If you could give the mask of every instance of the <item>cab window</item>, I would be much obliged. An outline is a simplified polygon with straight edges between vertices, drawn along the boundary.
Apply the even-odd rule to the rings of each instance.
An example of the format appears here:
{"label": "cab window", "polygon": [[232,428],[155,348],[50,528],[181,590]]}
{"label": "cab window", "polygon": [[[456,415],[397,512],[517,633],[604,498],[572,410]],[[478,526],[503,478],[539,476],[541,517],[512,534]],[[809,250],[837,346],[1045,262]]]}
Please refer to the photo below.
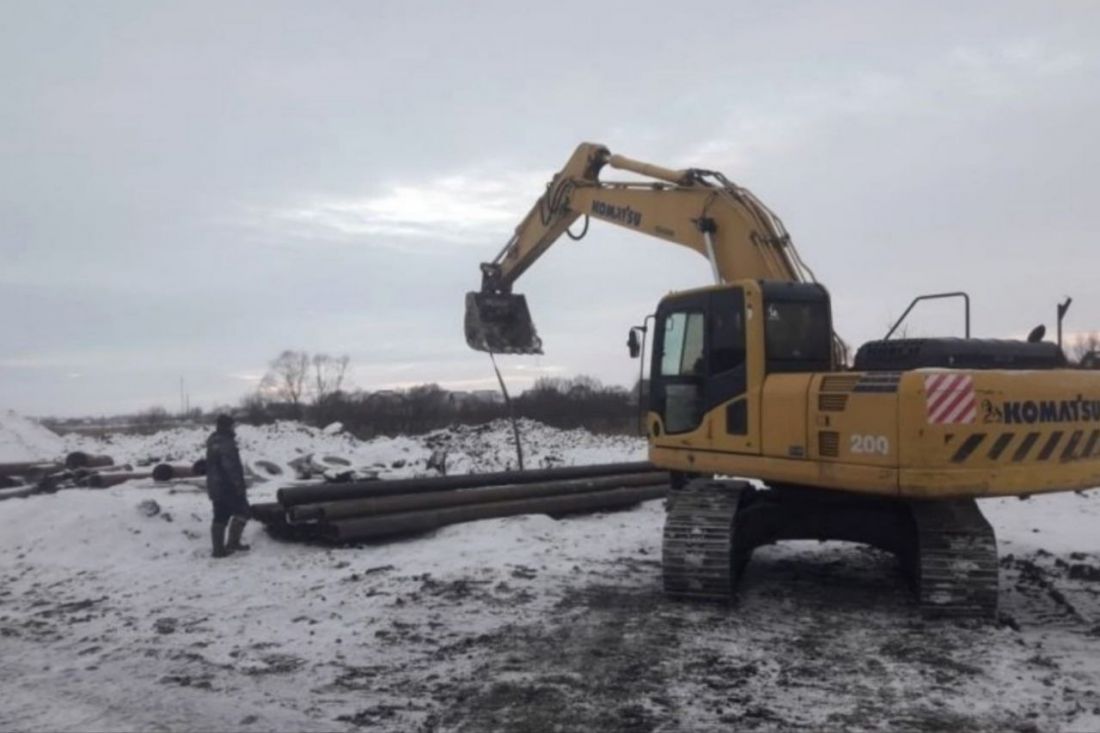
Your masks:
{"label": "cab window", "polygon": [[741,291],[737,290],[715,292],[712,298],[712,307],[710,315],[711,340],[710,345],[710,373],[715,376],[745,365],[745,333],[743,299]]}
{"label": "cab window", "polygon": [[827,304],[816,301],[769,302],[766,307],[765,333],[766,359],[768,372],[810,371],[829,368],[831,343],[831,332]]}
{"label": "cab window", "polygon": [[700,312],[676,312],[665,316],[663,324],[663,346],[660,365],[660,376],[704,376],[704,315]]}

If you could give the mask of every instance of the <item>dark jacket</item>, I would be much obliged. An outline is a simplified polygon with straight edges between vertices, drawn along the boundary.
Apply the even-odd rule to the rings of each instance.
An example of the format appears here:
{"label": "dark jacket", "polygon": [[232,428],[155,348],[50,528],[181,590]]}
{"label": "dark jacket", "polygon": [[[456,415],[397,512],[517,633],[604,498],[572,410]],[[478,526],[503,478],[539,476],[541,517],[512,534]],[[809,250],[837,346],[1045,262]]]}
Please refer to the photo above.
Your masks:
{"label": "dark jacket", "polygon": [[225,498],[236,495],[244,496],[246,492],[243,468],[233,433],[215,432],[206,440],[206,480],[207,492],[211,499]]}

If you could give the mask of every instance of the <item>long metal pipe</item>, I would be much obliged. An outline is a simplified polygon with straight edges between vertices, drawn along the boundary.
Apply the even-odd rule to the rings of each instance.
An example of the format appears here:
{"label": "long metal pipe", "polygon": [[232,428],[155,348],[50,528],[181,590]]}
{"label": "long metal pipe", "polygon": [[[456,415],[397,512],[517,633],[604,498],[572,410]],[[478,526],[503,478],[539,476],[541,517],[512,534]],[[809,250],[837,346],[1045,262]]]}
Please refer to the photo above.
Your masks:
{"label": "long metal pipe", "polygon": [[563,496],[555,496],[445,508],[441,509],[347,519],[320,526],[320,531],[330,540],[339,542],[378,539],[397,535],[428,531],[452,524],[526,514],[563,514],[619,508],[666,496],[667,485],[653,487],[631,488]]}
{"label": "long metal pipe", "polygon": [[18,488],[10,490],[0,491],[0,502],[8,499],[23,498],[27,497],[39,492],[39,488],[36,486],[29,486],[31,487]]}
{"label": "long metal pipe", "polygon": [[463,490],[387,496],[292,506],[286,512],[292,521],[331,521],[351,517],[426,510],[455,506],[527,499],[548,496],[562,496],[628,487],[667,485],[669,481],[668,473],[649,473],[580,479],[488,488],[472,488]]}
{"label": "long metal pipe", "polygon": [[151,472],[123,472],[121,473],[94,473],[90,474],[83,479],[84,485],[91,488],[105,488],[117,485],[132,480],[152,478]]}
{"label": "long metal pipe", "polygon": [[285,517],[285,511],[282,506],[275,502],[258,502],[250,505],[250,510],[252,518],[265,523],[274,520],[280,519]]}
{"label": "long metal pipe", "polygon": [[196,474],[194,471],[194,465],[177,465],[163,463],[155,465],[152,471],[152,476],[155,481],[162,482],[180,478],[187,478],[203,474]]}
{"label": "long metal pipe", "polygon": [[43,474],[59,470],[63,467],[62,464],[46,462],[14,462],[12,463],[0,463],[0,476],[22,476]]}
{"label": "long metal pipe", "polygon": [[437,477],[358,482],[338,484],[308,485],[278,489],[277,501],[285,507],[308,504],[399,494],[407,494],[538,482],[648,472],[657,472],[661,470],[646,461],[557,468]]}

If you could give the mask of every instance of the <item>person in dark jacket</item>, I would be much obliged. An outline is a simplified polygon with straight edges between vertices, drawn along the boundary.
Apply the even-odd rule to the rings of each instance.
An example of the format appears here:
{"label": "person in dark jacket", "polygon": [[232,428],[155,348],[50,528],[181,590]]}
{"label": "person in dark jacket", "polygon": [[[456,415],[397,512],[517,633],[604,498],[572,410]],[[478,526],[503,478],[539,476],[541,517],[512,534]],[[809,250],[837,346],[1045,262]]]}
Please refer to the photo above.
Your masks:
{"label": "person in dark jacket", "polygon": [[[251,511],[247,499],[243,469],[236,441],[233,418],[223,414],[216,419],[216,429],[206,441],[206,483],[208,495],[213,505],[213,520],[211,528],[213,557],[218,558],[226,557],[233,552],[249,550],[249,546],[241,543],[241,536]],[[228,543],[225,537],[228,524]]]}

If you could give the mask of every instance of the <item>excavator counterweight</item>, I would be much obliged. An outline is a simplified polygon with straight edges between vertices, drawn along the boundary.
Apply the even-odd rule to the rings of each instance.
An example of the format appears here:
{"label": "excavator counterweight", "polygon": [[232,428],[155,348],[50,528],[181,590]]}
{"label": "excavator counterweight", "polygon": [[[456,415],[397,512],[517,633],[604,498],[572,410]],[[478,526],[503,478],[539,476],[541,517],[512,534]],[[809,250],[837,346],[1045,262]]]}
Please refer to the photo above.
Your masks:
{"label": "excavator counterweight", "polygon": [[487,292],[468,292],[466,298],[465,331],[467,343],[474,350],[500,354],[542,354],[542,345],[534,326],[524,295]]}

